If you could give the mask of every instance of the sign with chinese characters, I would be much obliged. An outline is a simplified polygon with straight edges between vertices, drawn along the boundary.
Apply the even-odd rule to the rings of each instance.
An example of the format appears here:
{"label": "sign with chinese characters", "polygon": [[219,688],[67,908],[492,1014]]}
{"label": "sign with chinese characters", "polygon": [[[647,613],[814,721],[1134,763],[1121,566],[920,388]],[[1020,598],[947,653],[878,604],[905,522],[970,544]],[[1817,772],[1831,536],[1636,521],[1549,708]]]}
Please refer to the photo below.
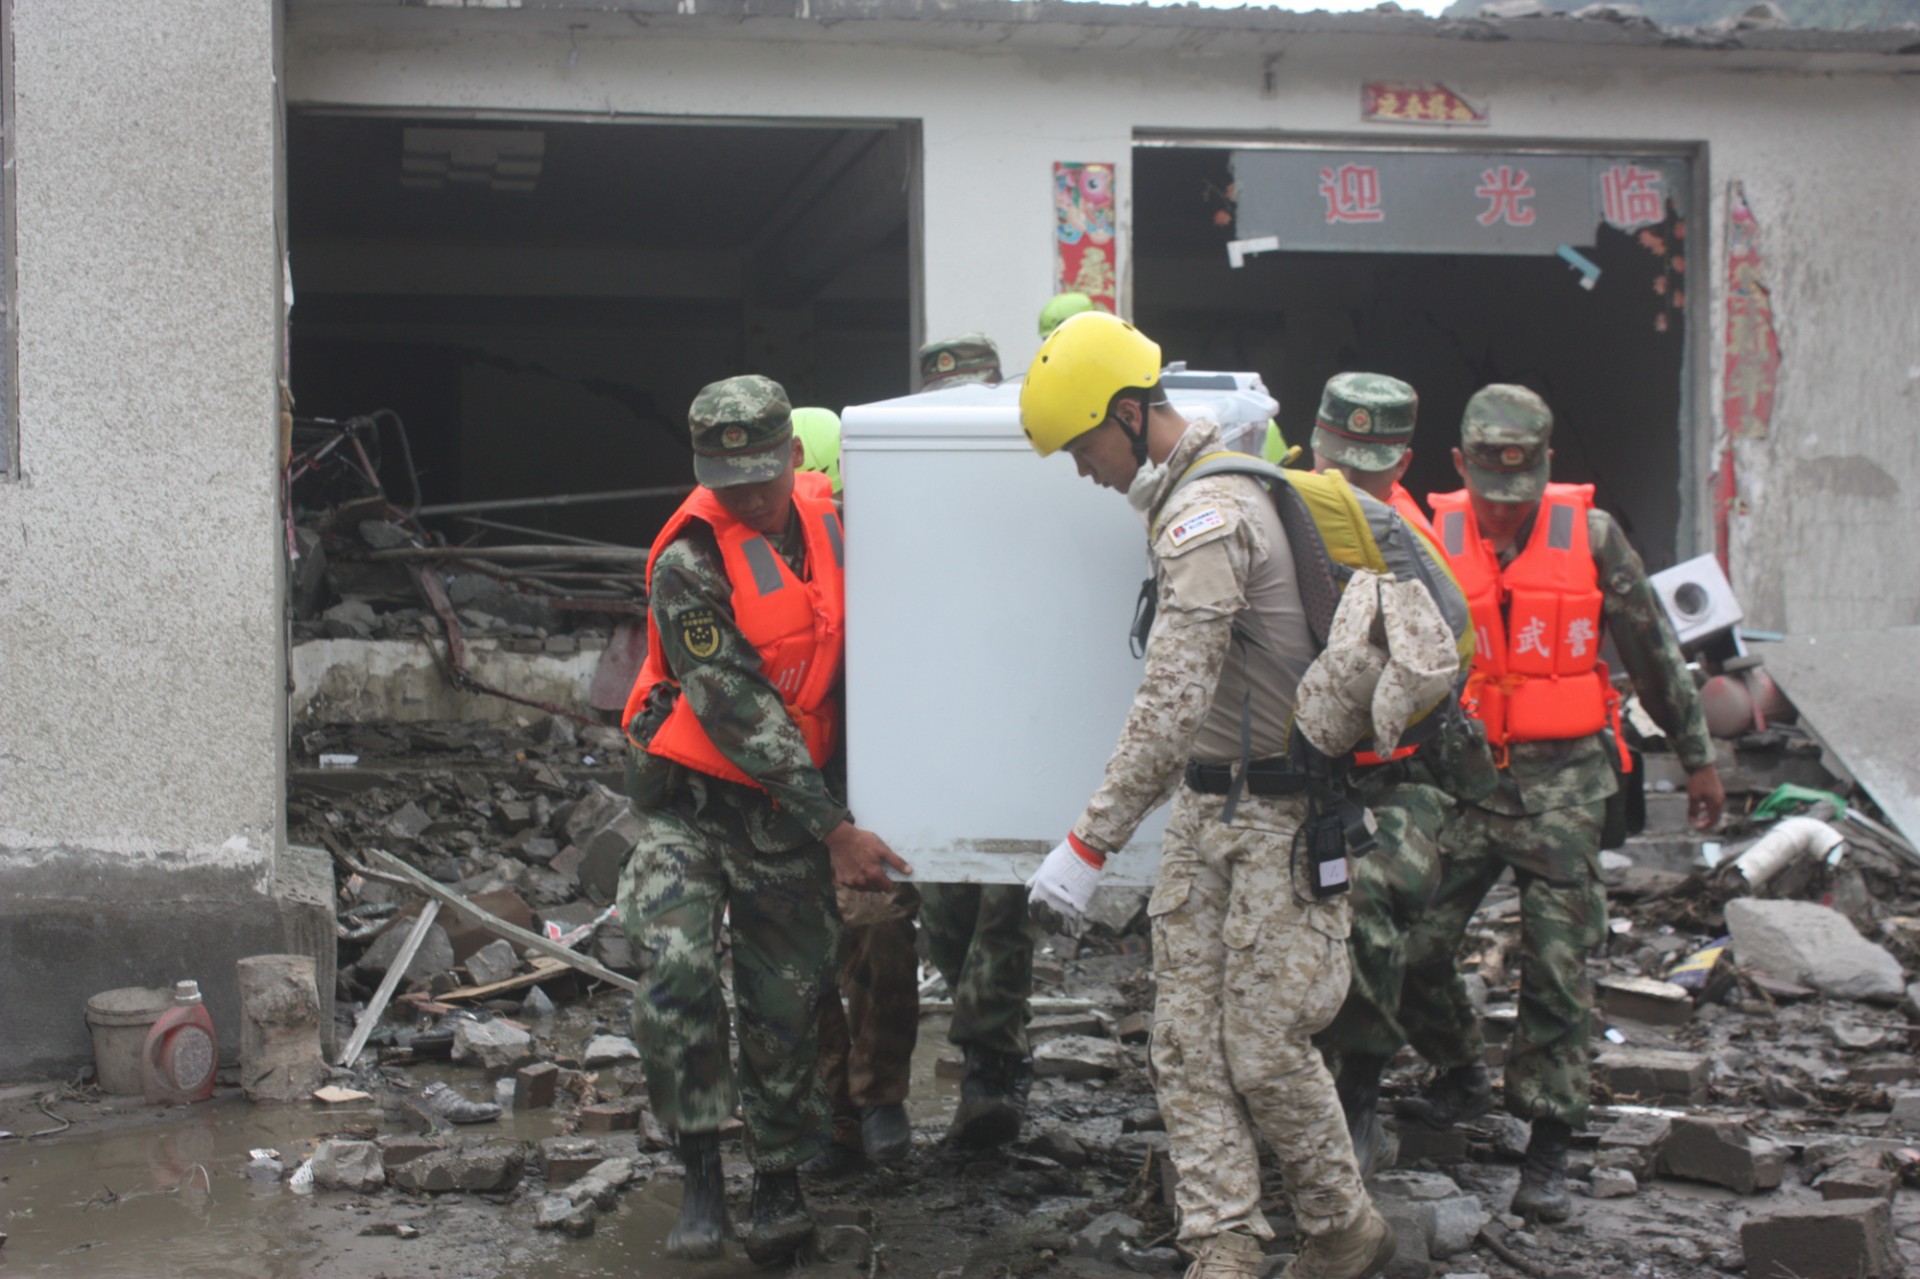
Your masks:
{"label": "sign with chinese characters", "polygon": [[1055,213],[1055,293],[1075,291],[1089,295],[1100,309],[1115,312],[1116,277],[1114,187],[1115,166],[1110,163],[1056,162],[1053,167]]}
{"label": "sign with chinese characters", "polygon": [[1361,116],[1363,121],[1381,123],[1468,126],[1486,126],[1490,120],[1488,107],[1441,83],[1366,82],[1361,87]]}
{"label": "sign with chinese characters", "polygon": [[1238,150],[1232,155],[1237,243],[1259,240],[1261,249],[1551,255],[1565,246],[1592,246],[1601,222],[1629,232],[1663,221],[1669,203],[1686,212],[1688,161],[1672,157],[1422,151]]}

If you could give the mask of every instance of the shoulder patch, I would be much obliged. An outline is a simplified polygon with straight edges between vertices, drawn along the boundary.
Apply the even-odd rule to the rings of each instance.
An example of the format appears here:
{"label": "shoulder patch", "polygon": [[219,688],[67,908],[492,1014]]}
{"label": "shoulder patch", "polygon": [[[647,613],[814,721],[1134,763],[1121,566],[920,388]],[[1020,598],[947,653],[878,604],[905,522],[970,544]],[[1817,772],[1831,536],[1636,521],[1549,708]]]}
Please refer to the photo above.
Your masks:
{"label": "shoulder patch", "polygon": [[1177,549],[1197,535],[1224,526],[1225,520],[1218,507],[1208,507],[1193,514],[1169,528],[1166,534],[1172,547]]}
{"label": "shoulder patch", "polygon": [[675,626],[682,646],[691,657],[699,661],[704,661],[714,656],[719,647],[720,638],[715,611],[708,606],[686,610],[675,617]]}

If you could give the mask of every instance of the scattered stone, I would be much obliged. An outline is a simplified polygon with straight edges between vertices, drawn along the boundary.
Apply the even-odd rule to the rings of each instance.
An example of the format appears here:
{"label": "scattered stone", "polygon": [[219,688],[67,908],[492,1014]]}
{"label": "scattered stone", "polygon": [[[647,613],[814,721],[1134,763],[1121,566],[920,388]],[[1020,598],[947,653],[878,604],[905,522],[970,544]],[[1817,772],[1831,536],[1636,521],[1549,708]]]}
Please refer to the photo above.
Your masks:
{"label": "scattered stone", "polygon": [[1900,1182],[1899,1176],[1891,1170],[1867,1159],[1851,1159],[1842,1162],[1820,1177],[1815,1184],[1824,1200],[1869,1199],[1891,1200]]}
{"label": "scattered stone", "polygon": [[1028,1033],[1030,1041],[1035,1043],[1063,1035],[1077,1035],[1103,1039],[1107,1034],[1107,1022],[1099,1014],[1089,1011],[1080,1013],[1035,1017],[1029,1022]]}
{"label": "scattered stone", "polygon": [[1149,894],[1136,890],[1103,885],[1094,892],[1085,917],[1087,923],[1115,934],[1123,933],[1146,906]]}
{"label": "scattered stone", "polygon": [[1378,1175],[1373,1186],[1377,1201],[1408,1204],[1407,1215],[1418,1224],[1428,1258],[1443,1259],[1467,1250],[1489,1218],[1477,1197],[1464,1193],[1452,1179],[1441,1174],[1407,1170],[1391,1170]]}
{"label": "scattered stone", "polygon": [[557,1011],[555,1003],[537,986],[530,990],[520,1007],[521,1015],[531,1020],[542,1021],[554,1016]]}
{"label": "scattered stone", "polygon": [[577,1202],[561,1194],[549,1194],[540,1199],[536,1207],[534,1223],[536,1229],[558,1231],[575,1238],[590,1236],[596,1229],[597,1212],[592,1200]]}
{"label": "scattered stone", "polygon": [[455,1026],[452,1056],[456,1062],[476,1058],[485,1069],[496,1075],[510,1072],[533,1057],[531,1033],[500,1020],[484,1022],[462,1021]]}
{"label": "scattered stone", "polygon": [[1182,1269],[1187,1263],[1180,1253],[1170,1246],[1160,1246],[1143,1250],[1123,1245],[1116,1256],[1119,1263],[1135,1273],[1151,1274]]}
{"label": "scattered stone", "polygon": [[607,1156],[601,1144],[593,1140],[574,1137],[556,1137],[541,1141],[539,1148],[539,1158],[544,1176],[550,1186],[558,1187],[582,1177],[605,1161]]}
{"label": "scattered stone", "polygon": [[1148,1132],[1165,1132],[1164,1118],[1157,1109],[1141,1108],[1129,1112],[1122,1118],[1121,1133]]}
{"label": "scattered stone", "polygon": [[607,1133],[619,1131],[633,1131],[639,1129],[641,1107],[634,1098],[615,1102],[597,1103],[581,1107],[578,1113],[580,1129],[582,1133]]}
{"label": "scattered stone", "polygon": [[638,1061],[642,1058],[639,1050],[632,1040],[623,1036],[602,1034],[594,1036],[587,1044],[582,1055],[582,1064],[587,1070],[623,1062]]}
{"label": "scattered stone", "polygon": [[1514,1116],[1496,1113],[1486,1117],[1482,1122],[1491,1132],[1490,1144],[1495,1154],[1504,1159],[1517,1161],[1524,1158],[1530,1138],[1530,1124]]}
{"label": "scattered stone", "polygon": [[377,614],[364,599],[349,598],[321,613],[320,633],[327,638],[371,639],[378,622]]}
{"label": "scattered stone", "polygon": [[1659,1154],[1659,1170],[1661,1175],[1725,1186],[1743,1195],[1776,1188],[1784,1177],[1785,1153],[1770,1142],[1753,1140],[1739,1119],[1686,1116],[1673,1121],[1671,1131]]}
{"label": "scattered stone", "polygon": [[1913,1131],[1920,1130],[1920,1090],[1904,1089],[1893,1092],[1891,1113],[1889,1119],[1890,1124],[1903,1131]]}
{"label": "scattered stone", "polygon": [[1612,1093],[1616,1099],[1629,1098],[1650,1104],[1699,1104],[1705,1101],[1710,1061],[1703,1055],[1669,1050],[1616,1047],[1603,1051],[1594,1063],[1594,1074]]}
{"label": "scattered stone", "polygon": [[618,812],[603,826],[577,842],[582,854],[578,872],[580,885],[590,899],[602,905],[612,902],[618,890],[618,877],[641,834],[640,819],[623,803]]}
{"label": "scattered stone", "polygon": [[1064,1168],[1075,1169],[1085,1166],[1089,1159],[1086,1149],[1078,1140],[1062,1129],[1056,1128],[1042,1133],[1031,1141],[1030,1148],[1035,1154],[1054,1160]]}
{"label": "scattered stone", "polygon": [[1125,1046],[1114,1041],[1068,1034],[1037,1046],[1033,1053],[1035,1074],[1039,1076],[1079,1081],[1112,1078],[1132,1061]]}
{"label": "scattered stone", "polygon": [[1128,1014],[1117,1021],[1112,1030],[1113,1037],[1126,1044],[1143,1044],[1149,1042],[1152,1025],[1152,1018],[1149,1012],[1142,1011]]}
{"label": "scattered stone", "polygon": [[1138,1243],[1144,1230],[1143,1222],[1121,1213],[1109,1212],[1095,1218],[1072,1236],[1071,1249],[1074,1256],[1090,1257],[1107,1262],[1116,1261],[1121,1245]]}
{"label": "scattered stone", "polygon": [[422,1155],[393,1169],[392,1181],[405,1189],[435,1194],[452,1191],[491,1192],[510,1190],[519,1182],[524,1170],[526,1149],[520,1142],[492,1141],[475,1146],[444,1149]]}
{"label": "scattered stone", "polygon": [[252,1157],[244,1167],[244,1171],[249,1180],[261,1184],[270,1184],[279,1182],[285,1176],[285,1166],[281,1160],[273,1155],[262,1153]]}
{"label": "scattered stone", "polygon": [[1754,1279],[1895,1279],[1905,1273],[1888,1203],[1880,1200],[1846,1199],[1816,1204],[1795,1204],[1746,1220],[1739,1232],[1749,1274]]}
{"label": "scattered stone", "polygon": [[417,802],[409,801],[387,818],[385,828],[389,833],[403,840],[416,840],[434,821]]}
{"label": "scattered stone", "polygon": [[[453,967],[456,961],[450,938],[442,925],[436,923],[431,925],[403,976],[406,983],[421,983]],[[392,927],[375,938],[356,965],[356,969],[363,974],[382,975],[391,967],[412,928],[413,922],[410,917],[401,919]]]}
{"label": "scattered stone", "polygon": [[316,1149],[312,1162],[312,1173],[315,1184],[323,1188],[368,1193],[381,1189],[386,1184],[386,1172],[379,1147],[373,1141],[336,1139],[322,1142]]}
{"label": "scattered stone", "polygon": [[520,961],[511,944],[504,939],[495,939],[469,956],[466,961],[466,968],[475,985],[489,985],[511,976],[519,969]]}
{"label": "scattered stone", "polygon": [[1726,904],[1725,916],[1736,957],[1743,968],[1761,970],[1777,978],[1799,982],[1829,995],[1895,1003],[1905,996],[1906,982],[1899,962],[1882,947],[1862,937],[1844,915],[1828,907],[1804,901],[1739,898]]}
{"label": "scattered stone", "polygon": [[1694,1008],[1692,997],[1687,989],[1675,983],[1637,976],[1607,976],[1597,981],[1602,1009],[1611,1017],[1630,1019],[1644,1024],[1664,1026],[1685,1024],[1692,1019]]}
{"label": "scattered stone", "polygon": [[1638,1192],[1639,1184],[1634,1173],[1623,1167],[1603,1167],[1595,1167],[1590,1174],[1590,1193],[1594,1199],[1607,1199],[1632,1196]]}
{"label": "scattered stone", "polygon": [[448,1144],[445,1139],[413,1134],[383,1135],[375,1141],[380,1150],[384,1167],[391,1169],[426,1154],[446,1149]]}
{"label": "scattered stone", "polygon": [[517,1110],[546,1109],[555,1103],[560,1068],[553,1062],[540,1062],[518,1068],[514,1078],[513,1108]]}
{"label": "scattered stone", "polygon": [[817,1226],[813,1249],[818,1259],[827,1263],[852,1267],[862,1271],[867,1269],[872,1259],[873,1252],[871,1236],[867,1229],[853,1225]]}
{"label": "scattered stone", "polygon": [[1628,1114],[1619,1118],[1600,1135],[1597,1163],[1602,1166],[1619,1168],[1631,1173],[1638,1181],[1647,1181],[1657,1175],[1659,1151],[1670,1134],[1673,1120],[1669,1116],[1654,1114]]}
{"label": "scattered stone", "polygon": [[585,1174],[566,1187],[564,1195],[575,1203],[589,1203],[603,1211],[609,1211],[616,1205],[619,1191],[633,1180],[635,1169],[632,1161],[624,1158],[610,1158],[598,1163]]}

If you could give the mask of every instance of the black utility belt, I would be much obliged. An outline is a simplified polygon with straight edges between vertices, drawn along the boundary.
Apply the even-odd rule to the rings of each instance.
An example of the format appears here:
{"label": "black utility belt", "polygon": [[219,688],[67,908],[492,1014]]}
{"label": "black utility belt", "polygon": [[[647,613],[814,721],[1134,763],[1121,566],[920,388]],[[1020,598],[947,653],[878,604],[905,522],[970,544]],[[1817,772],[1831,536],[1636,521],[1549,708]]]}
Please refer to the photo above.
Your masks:
{"label": "black utility belt", "polygon": [[[1244,793],[1262,797],[1279,797],[1303,793],[1308,787],[1309,777],[1284,756],[1252,761],[1246,766]],[[1234,765],[1189,761],[1184,776],[1185,785],[1198,793],[1220,795],[1228,794],[1232,785]]]}

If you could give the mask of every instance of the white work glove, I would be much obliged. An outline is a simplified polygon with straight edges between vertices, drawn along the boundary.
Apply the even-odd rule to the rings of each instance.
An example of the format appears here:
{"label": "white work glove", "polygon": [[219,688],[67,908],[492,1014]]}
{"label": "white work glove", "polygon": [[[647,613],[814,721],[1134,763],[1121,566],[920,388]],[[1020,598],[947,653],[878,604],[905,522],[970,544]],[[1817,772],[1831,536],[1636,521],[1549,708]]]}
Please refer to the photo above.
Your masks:
{"label": "white work glove", "polygon": [[1036,874],[1027,883],[1030,916],[1042,926],[1077,938],[1085,927],[1085,916],[1104,865],[1105,855],[1071,834],[1048,854]]}

